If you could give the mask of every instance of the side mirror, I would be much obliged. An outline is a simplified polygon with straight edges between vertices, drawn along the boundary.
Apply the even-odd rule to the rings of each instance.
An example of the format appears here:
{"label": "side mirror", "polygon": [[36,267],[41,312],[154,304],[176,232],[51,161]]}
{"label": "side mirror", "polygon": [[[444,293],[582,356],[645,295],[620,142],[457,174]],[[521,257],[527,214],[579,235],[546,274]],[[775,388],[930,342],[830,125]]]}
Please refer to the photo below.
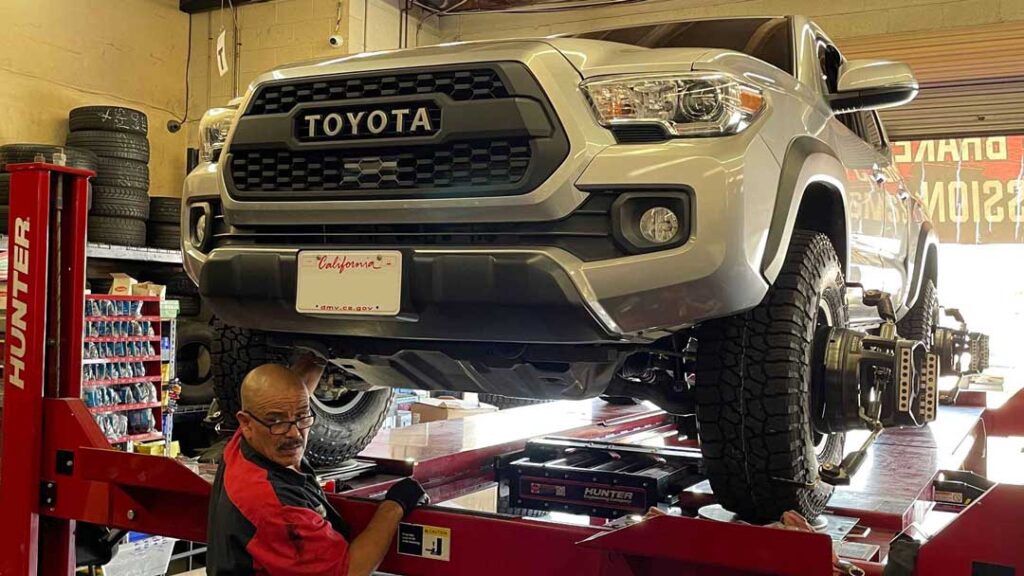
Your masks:
{"label": "side mirror", "polygon": [[919,86],[910,67],[904,63],[881,60],[863,59],[847,61],[840,69],[836,92],[829,97],[831,108],[837,113],[842,113],[894,107],[908,103],[918,94]]}

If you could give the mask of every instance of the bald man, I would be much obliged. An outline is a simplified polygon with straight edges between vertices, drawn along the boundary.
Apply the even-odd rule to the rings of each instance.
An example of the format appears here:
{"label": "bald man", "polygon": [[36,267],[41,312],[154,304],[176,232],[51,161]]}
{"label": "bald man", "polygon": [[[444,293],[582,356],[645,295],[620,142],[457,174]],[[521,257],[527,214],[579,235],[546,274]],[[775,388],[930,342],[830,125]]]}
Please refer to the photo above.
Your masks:
{"label": "bald man", "polygon": [[214,576],[230,576],[247,574],[365,576],[372,573],[386,555],[402,517],[427,499],[421,486],[409,477],[393,484],[365,530],[349,543],[350,533],[348,525],[327,500],[312,469],[303,458],[309,428],[314,424],[315,415],[310,409],[310,396],[326,365],[310,353],[290,368],[275,364],[265,364],[250,371],[241,384],[242,409],[236,415],[240,427],[226,447],[211,493],[208,521],[207,573]]}

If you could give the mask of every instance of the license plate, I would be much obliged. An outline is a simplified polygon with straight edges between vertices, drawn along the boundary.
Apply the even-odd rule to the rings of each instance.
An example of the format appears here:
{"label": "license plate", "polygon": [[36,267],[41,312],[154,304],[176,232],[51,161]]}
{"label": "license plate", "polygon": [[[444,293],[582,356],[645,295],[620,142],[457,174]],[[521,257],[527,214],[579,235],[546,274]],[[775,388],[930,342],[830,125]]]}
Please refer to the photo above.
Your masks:
{"label": "license plate", "polygon": [[320,314],[394,316],[399,313],[401,301],[402,253],[397,251],[301,251],[298,258],[296,310],[301,313]]}

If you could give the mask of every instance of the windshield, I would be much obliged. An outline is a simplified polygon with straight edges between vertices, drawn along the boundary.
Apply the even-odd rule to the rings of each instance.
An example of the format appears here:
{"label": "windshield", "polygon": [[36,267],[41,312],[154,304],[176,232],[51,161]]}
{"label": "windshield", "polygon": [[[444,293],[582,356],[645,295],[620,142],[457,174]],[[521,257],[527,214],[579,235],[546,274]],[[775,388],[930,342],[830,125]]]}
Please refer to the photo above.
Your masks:
{"label": "windshield", "polygon": [[762,60],[792,75],[792,63],[789,18],[731,18],[729,19],[689,21],[620,28],[570,35],[575,38],[611,41],[649,48],[678,48],[682,47],[728,49],[744,53]]}

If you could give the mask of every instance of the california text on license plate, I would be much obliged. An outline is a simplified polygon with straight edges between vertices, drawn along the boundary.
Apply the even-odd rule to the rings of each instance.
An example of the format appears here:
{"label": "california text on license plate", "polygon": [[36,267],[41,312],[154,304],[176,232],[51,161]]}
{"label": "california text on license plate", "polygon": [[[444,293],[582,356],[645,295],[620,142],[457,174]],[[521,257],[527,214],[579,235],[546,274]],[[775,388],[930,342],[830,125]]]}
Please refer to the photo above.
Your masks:
{"label": "california text on license plate", "polygon": [[399,314],[401,302],[402,254],[397,251],[301,251],[298,258],[296,311],[303,313],[320,314],[368,315],[393,316]]}

